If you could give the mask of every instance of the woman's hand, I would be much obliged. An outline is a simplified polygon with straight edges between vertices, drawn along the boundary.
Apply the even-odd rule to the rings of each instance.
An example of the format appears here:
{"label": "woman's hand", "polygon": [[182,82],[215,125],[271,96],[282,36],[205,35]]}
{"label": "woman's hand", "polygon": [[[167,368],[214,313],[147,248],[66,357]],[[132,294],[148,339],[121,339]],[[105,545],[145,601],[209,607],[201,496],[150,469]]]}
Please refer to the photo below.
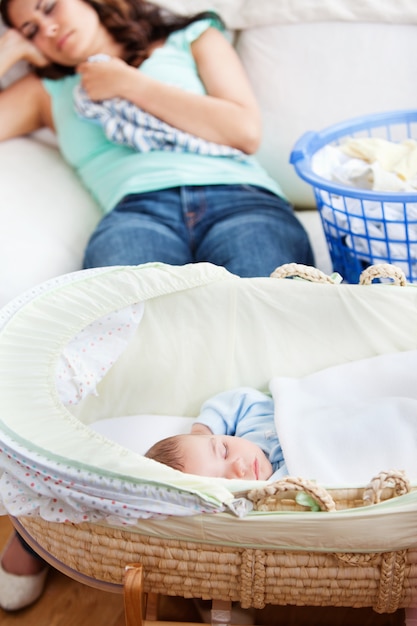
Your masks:
{"label": "woman's hand", "polygon": [[84,62],[78,65],[76,69],[81,76],[81,83],[90,99],[96,101],[108,99],[116,97],[123,97],[126,86],[133,80],[137,78],[137,70],[118,57],[108,57],[101,59],[99,58]]}
{"label": "woman's hand", "polygon": [[24,37],[15,29],[8,29],[0,39],[0,58],[6,66],[7,61],[9,66],[8,68],[3,70],[2,74],[13,65],[19,61],[23,60],[37,67],[46,67],[50,62],[29,40]]}
{"label": "woman's hand", "polygon": [[83,62],[76,68],[82,77],[82,84],[91,100],[101,100],[114,97],[125,98],[142,109],[175,127],[210,141],[231,146],[249,154],[257,151],[261,136],[261,123],[259,109],[244,69],[234,49],[223,35],[214,28],[209,28],[192,45],[192,50],[199,74],[208,94],[197,94],[159,81],[117,58],[112,58],[106,62]]}
{"label": "woman's hand", "polygon": [[82,77],[82,84],[90,98],[94,100],[101,100],[117,96],[125,99],[172,126],[207,140],[237,148],[249,154],[254,152],[258,149],[261,136],[261,124],[259,108],[242,65],[235,51],[223,34],[213,28],[209,28],[192,45],[192,51],[199,75],[208,94],[197,94],[160,81],[129,65],[117,58],[101,63],[88,62],[80,64],[77,68]]}

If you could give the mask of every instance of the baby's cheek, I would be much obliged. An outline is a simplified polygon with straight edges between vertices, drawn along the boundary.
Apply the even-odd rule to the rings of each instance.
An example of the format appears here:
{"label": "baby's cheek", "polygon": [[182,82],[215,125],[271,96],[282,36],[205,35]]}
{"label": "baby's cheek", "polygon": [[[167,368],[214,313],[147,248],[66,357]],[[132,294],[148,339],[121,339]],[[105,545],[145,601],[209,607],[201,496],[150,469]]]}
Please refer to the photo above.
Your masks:
{"label": "baby's cheek", "polygon": [[260,479],[265,480],[269,479],[272,475],[273,473],[273,469],[272,465],[266,455],[264,455],[264,462],[262,465],[262,476],[260,476]]}

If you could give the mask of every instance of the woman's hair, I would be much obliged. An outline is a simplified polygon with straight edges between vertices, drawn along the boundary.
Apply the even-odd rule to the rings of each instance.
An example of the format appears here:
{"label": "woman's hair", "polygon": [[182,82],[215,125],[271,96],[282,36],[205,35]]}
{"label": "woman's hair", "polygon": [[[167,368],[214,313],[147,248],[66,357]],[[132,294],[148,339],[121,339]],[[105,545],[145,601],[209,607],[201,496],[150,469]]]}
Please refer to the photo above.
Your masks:
{"label": "woman's hair", "polygon": [[[123,58],[127,63],[136,67],[147,58],[150,44],[165,38],[176,31],[199,19],[210,17],[217,19],[221,25],[221,19],[214,13],[209,11],[190,16],[177,16],[158,6],[144,0],[83,0],[97,12],[100,21],[116,42],[122,44],[124,51]],[[35,68],[36,73],[41,77],[58,78],[75,73],[75,68],[52,63],[45,68]],[[14,0],[0,0],[0,15],[7,26],[12,27],[8,13],[8,8]]]}
{"label": "woman's hair", "polygon": [[184,435],[174,435],[161,440],[156,443],[146,452],[145,457],[155,460],[177,470],[183,471],[184,467],[183,460],[183,453],[180,446],[180,442]]}

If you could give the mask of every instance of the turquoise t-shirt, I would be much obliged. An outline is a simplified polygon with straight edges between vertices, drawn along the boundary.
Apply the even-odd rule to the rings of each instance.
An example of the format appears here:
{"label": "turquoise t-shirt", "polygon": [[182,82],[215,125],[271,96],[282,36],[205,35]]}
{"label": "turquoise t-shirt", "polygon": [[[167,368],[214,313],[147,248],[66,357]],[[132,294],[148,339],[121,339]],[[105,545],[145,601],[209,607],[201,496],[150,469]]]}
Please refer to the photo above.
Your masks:
{"label": "turquoise t-shirt", "polygon": [[[129,194],[146,192],[185,185],[246,184],[263,187],[283,197],[283,191],[252,156],[241,161],[232,157],[199,155],[185,152],[154,151],[141,153],[131,148],[120,146],[108,140],[100,126],[91,121],[80,118],[74,110],[72,91],[81,79],[77,74],[57,80],[44,79],[43,83],[51,97],[53,117],[60,149],[65,159],[75,170],[84,184],[105,212],[112,210],[121,199]],[[205,93],[204,86],[200,80],[191,50],[191,44],[210,26],[219,27],[217,20],[206,19],[193,23],[187,27],[170,35],[163,46],[155,50],[150,57],[141,64],[140,71],[159,80],[196,93]]]}

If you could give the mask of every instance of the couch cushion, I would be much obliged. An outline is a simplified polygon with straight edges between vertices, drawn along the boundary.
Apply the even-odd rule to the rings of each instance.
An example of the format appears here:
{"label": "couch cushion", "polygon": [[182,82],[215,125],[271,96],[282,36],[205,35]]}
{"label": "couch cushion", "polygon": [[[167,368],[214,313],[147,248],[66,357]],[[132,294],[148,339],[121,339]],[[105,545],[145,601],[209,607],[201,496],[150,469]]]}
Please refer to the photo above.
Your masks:
{"label": "couch cushion", "polygon": [[264,25],[329,21],[358,22],[417,23],[417,4],[411,0],[363,0],[306,0],[209,0],[156,0],[155,4],[163,6],[174,12],[182,14],[191,14],[210,9],[217,11],[223,18],[229,28],[240,29]]}
{"label": "couch cushion", "polygon": [[81,185],[76,176],[61,158],[54,146],[28,138],[19,138],[0,144],[1,198],[0,261],[0,306],[27,289],[50,278],[80,269],[87,240],[101,214],[94,201]]}

